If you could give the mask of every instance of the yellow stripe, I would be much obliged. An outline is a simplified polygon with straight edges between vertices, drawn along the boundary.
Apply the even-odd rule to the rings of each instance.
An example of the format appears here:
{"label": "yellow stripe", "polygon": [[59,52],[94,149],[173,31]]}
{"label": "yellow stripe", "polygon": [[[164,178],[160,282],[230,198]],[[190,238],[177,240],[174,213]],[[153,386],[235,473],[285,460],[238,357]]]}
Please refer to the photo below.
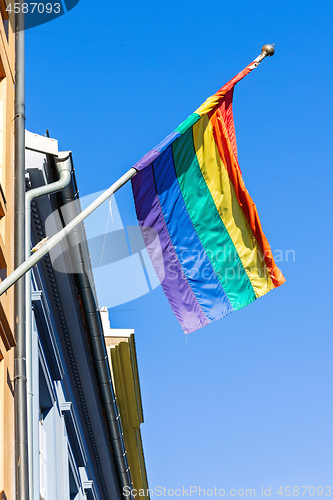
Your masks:
{"label": "yellow stripe", "polygon": [[195,112],[195,113],[200,115],[201,116],[208,113],[209,112],[220,102],[221,98],[225,96],[226,92],[217,92],[217,93],[209,97]]}
{"label": "yellow stripe", "polygon": [[197,123],[193,125],[193,134],[196,153],[202,174],[211,193],[220,216],[233,242],[242,263],[250,280],[257,298],[267,292],[274,287],[265,264],[263,255],[257,243],[236,196],[235,189],[229,177],[226,166],[223,163],[213,136],[212,125],[207,115],[201,118]]}

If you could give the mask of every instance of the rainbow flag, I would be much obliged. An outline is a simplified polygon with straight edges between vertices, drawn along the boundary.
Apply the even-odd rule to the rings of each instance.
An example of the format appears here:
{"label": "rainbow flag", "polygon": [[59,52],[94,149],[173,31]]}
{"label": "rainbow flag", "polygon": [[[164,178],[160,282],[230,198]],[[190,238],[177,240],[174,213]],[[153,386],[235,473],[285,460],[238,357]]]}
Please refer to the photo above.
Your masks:
{"label": "rainbow flag", "polygon": [[131,180],[137,216],[148,253],[166,295],[179,322],[185,333],[192,332],[237,310],[241,309],[272,289],[281,285],[286,280],[275,264],[270,246],[263,232],[256,207],[245,187],[238,163],[232,104],[234,85],[257,66],[253,62],[216,93],[210,97],[172,133],[134,165],[138,172]]}

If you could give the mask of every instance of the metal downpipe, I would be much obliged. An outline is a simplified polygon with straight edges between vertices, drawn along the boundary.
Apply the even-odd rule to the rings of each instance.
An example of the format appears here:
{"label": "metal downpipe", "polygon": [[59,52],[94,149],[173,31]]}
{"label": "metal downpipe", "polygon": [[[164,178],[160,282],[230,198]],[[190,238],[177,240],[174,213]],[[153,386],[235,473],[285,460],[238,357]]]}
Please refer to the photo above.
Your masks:
{"label": "metal downpipe", "polygon": [[[82,228],[78,226],[69,234],[69,238],[75,275],[81,297],[86,322],[91,345],[94,363],[101,395],[105,409],[108,428],[110,433],[113,451],[115,456],[115,460],[123,495],[123,488],[126,486],[132,489],[132,483],[124,445],[120,420],[116,402],[105,345],[101,320],[89,278],[81,247],[84,245],[82,235]],[[62,191],[63,204],[68,207],[63,211],[66,213],[66,224],[76,216],[79,210],[78,204],[74,202],[79,197],[73,182]]]}
{"label": "metal downpipe", "polygon": [[[28,434],[28,454],[29,476],[29,491],[31,500],[35,499],[34,468],[34,464],[33,413],[33,384],[32,361],[33,356],[32,337],[32,315],[31,292],[31,269],[26,274],[25,282],[26,322],[26,344],[27,366],[27,412]],[[31,251],[31,204],[34,199],[60,191],[70,183],[72,166],[69,152],[59,153],[59,158],[55,158],[56,168],[59,177],[58,181],[26,191],[25,200],[26,229],[25,236],[25,259],[29,258]]]}
{"label": "metal downpipe", "polygon": [[[24,30],[25,22],[22,6],[24,0],[19,0],[19,12],[15,17],[15,114],[14,118],[15,140],[14,195],[14,265],[15,269],[25,261],[25,34]],[[15,372],[14,393],[15,417],[15,449],[16,495],[17,500],[29,500],[28,463],[27,403],[26,356],[25,317],[25,279],[24,277],[16,283],[14,291],[14,317],[15,321],[14,332],[17,345],[14,353],[15,363],[14,368]]]}

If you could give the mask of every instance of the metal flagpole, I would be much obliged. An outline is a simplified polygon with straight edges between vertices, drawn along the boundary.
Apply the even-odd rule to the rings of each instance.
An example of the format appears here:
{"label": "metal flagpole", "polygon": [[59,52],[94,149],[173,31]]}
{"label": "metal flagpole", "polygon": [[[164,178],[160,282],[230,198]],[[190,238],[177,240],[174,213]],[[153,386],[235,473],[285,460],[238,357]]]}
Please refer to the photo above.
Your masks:
{"label": "metal flagpole", "polygon": [[275,49],[275,44],[267,44],[262,47],[262,51],[260,55],[255,59],[254,64],[255,62],[257,67],[263,59],[267,56],[271,56],[274,55]]}
{"label": "metal flagpole", "polygon": [[[59,243],[78,225],[114,193],[130,180],[137,172],[135,168],[131,168],[101,195],[62,229],[49,239],[44,239],[33,249],[34,253],[23,263],[16,269],[4,280],[0,284],[0,296],[5,292],[40,260]],[[273,45],[267,44],[262,47],[262,52],[254,61],[254,63],[257,67],[266,56],[272,56],[275,50]]]}
{"label": "metal flagpole", "polygon": [[0,284],[0,296],[2,294],[28,271],[51,250],[59,243],[78,225],[114,193],[132,178],[137,171],[133,168],[131,168],[119,179],[112,185],[101,195],[62,229],[48,240],[46,238],[43,240],[35,247],[36,251],[22,264],[15,270],[4,280]]}

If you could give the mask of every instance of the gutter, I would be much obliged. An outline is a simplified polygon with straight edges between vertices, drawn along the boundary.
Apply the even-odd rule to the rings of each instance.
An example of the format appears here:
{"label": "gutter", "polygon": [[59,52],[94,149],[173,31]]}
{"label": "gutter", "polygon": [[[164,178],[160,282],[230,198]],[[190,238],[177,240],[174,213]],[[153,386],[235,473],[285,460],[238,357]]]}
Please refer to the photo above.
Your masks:
{"label": "gutter", "polygon": [[[82,225],[78,225],[68,236],[71,248],[71,256],[73,265],[75,272],[75,279],[81,300],[84,316],[86,322],[95,370],[99,389],[105,411],[106,420],[111,439],[112,447],[115,458],[116,466],[123,495],[123,488],[126,486],[132,490],[132,484],[121,425],[120,415],[117,406],[104,339],[102,323],[100,315],[91,284],[89,278],[89,263],[87,267],[84,257],[85,253],[85,234]],[[67,207],[64,211],[66,214],[66,224],[81,212],[78,200],[78,191],[73,177],[71,182],[61,193],[63,204]]]}
{"label": "gutter", "polygon": [[[29,491],[31,500],[35,498],[34,470],[33,466],[34,460],[33,418],[33,385],[32,362],[32,329],[31,276],[31,269],[26,273],[25,284],[25,303],[26,325],[26,351],[27,373],[27,410],[28,456],[29,478]],[[72,166],[69,152],[58,153],[58,157],[54,157],[57,172],[59,176],[59,180],[55,182],[32,189],[26,192],[25,199],[25,260],[31,255],[31,204],[34,199],[60,191],[70,183]]]}

